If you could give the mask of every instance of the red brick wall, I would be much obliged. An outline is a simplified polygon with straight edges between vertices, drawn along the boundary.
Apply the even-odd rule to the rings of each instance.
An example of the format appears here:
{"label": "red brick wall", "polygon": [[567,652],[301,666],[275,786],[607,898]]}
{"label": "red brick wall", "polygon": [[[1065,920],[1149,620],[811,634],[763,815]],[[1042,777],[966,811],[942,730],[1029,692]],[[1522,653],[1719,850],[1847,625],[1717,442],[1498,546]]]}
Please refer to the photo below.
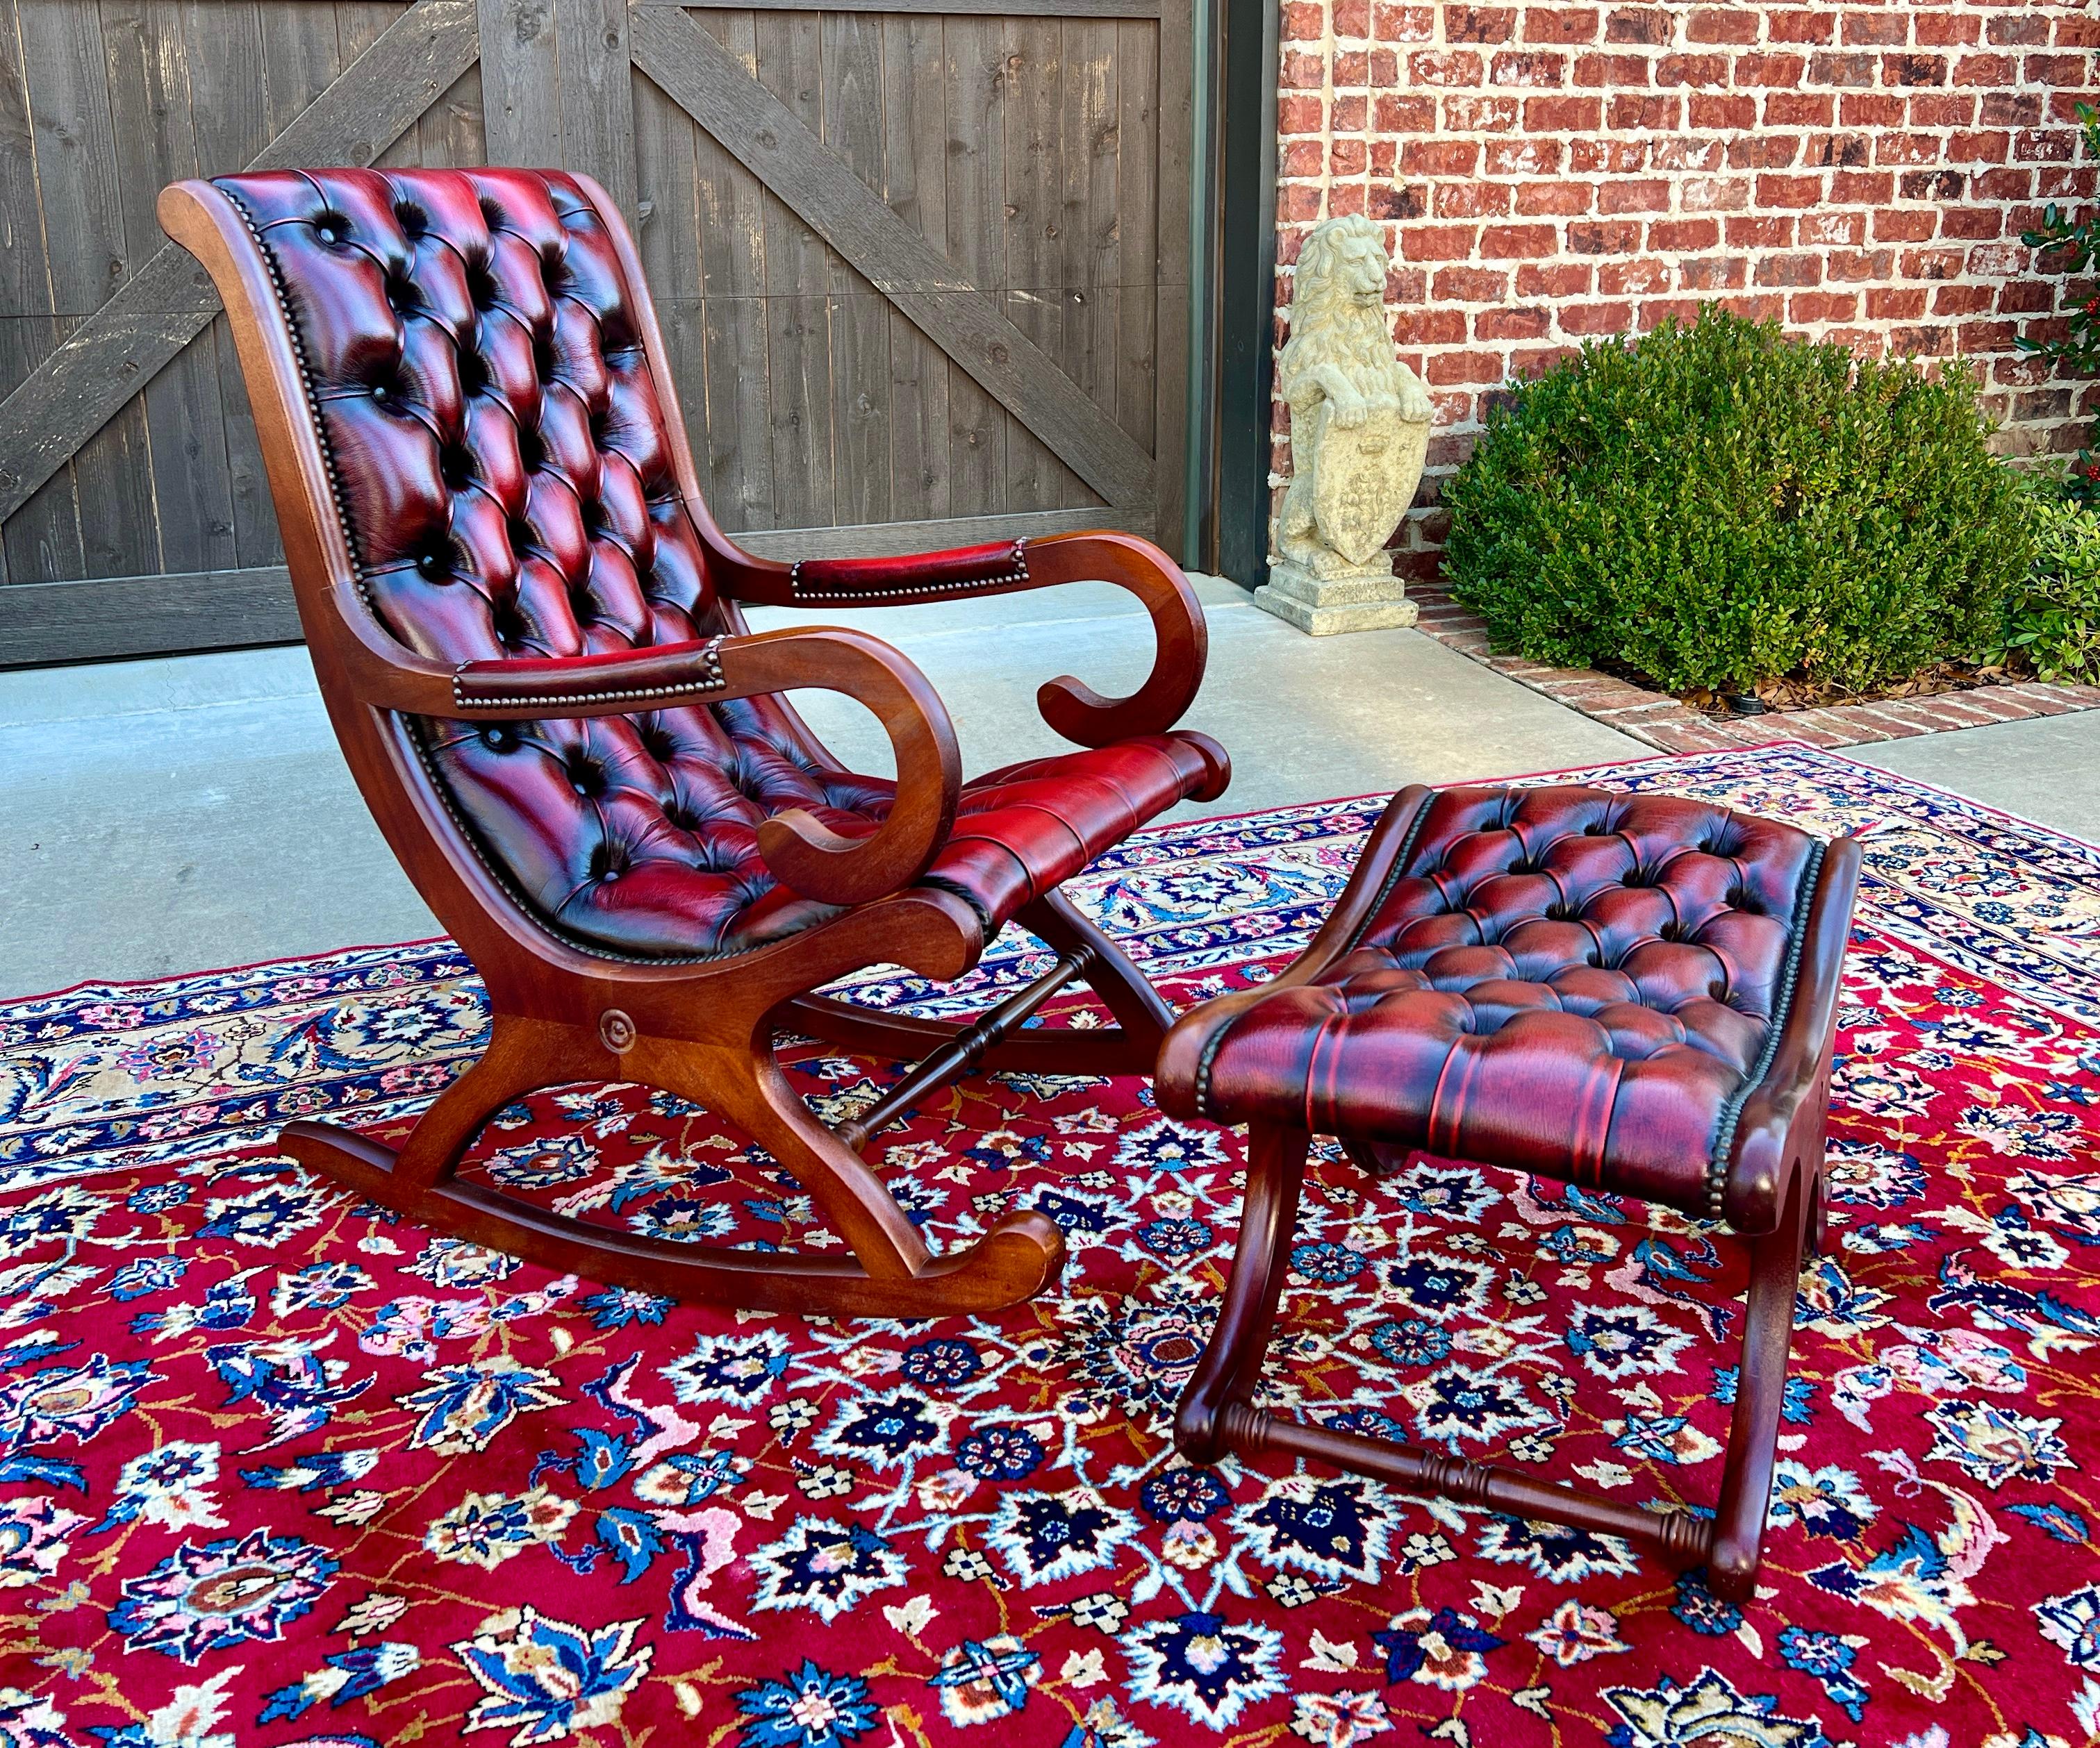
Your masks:
{"label": "red brick wall", "polygon": [[[1646,5],[1406,3],[1406,0],[1282,0],[1277,340],[1286,333],[1292,266],[1306,231],[1321,217],[1361,212],[1383,222],[1395,265],[1388,294],[1403,357],[1427,382],[1439,410],[1424,492],[1403,531],[1403,572],[1434,568],[1436,478],[1462,461],[1479,429],[1484,396],[1590,337],[1643,329],[1710,300],[1862,350],[1973,360],[2010,454],[2075,450],[2100,394],[2023,358],[2013,337],[2040,331],[2061,289],[2018,240],[2045,200],[2090,197],[2097,171],[2081,156],[2073,105],[2099,99],[2100,8],[2075,0],[1917,0],[1830,5],[1762,0]],[[1286,463],[1288,410],[1277,407],[1277,467]]]}

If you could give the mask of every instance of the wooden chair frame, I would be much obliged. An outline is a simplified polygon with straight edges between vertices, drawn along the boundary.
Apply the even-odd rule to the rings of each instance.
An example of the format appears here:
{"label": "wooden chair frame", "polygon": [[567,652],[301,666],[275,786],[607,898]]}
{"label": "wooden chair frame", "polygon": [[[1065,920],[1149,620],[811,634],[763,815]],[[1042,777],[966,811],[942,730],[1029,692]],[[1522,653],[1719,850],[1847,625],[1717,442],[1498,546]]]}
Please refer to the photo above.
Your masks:
{"label": "wooden chair frame", "polygon": [[[705,641],[572,658],[443,663],[417,658],[376,623],[361,599],[287,320],[238,208],[210,183],[185,181],[161,192],[162,227],[201,262],[220,289],[245,376],[302,624],[324,698],[347,763],[385,837],[421,895],[484,979],[492,1031],[483,1055],[431,1104],[399,1150],[328,1123],[292,1122],[280,1145],[301,1163],[414,1220],[561,1270],[674,1297],[812,1314],[926,1316],[995,1310],[1036,1293],[1057,1278],[1062,1235],[1039,1211],[1009,1213],[970,1247],[935,1256],[859,1151],[871,1134],[938,1088],[980,1068],[1085,1073],[1148,1072],[1172,1013],[1126,956],[1059,892],[1046,893],[1016,917],[1061,956],[1051,975],[968,1026],[885,1015],[815,993],[852,971],[889,962],[944,982],[966,972],[986,945],[980,918],[960,896],[914,883],[950,835],[962,782],[955,734],[940,699],[914,665],[888,644],[853,630],[807,627],[750,634],[737,601],[803,605],[795,569],[744,553],[719,531],[704,506],[640,263],[616,207],[594,182],[578,177],[609,231],[629,287],[679,485],[702,539],[730,632]],[[896,800],[883,826],[864,840],[838,837],[800,809],[765,821],[758,843],[770,871],[801,895],[848,907],[835,918],[762,949],[698,962],[619,959],[558,936],[515,900],[451,812],[419,756],[404,716],[471,721],[619,715],[688,700],[711,702],[807,687],[852,696],[881,720],[897,760]],[[532,1206],[457,1173],[461,1157],[491,1115],[532,1090],[579,1081],[644,1082],[702,1105],[743,1130],[800,1182],[851,1256],[744,1251],[626,1235]],[[1030,541],[1025,575],[994,582],[914,584],[903,596],[915,604],[1096,579],[1119,584],[1144,603],[1157,636],[1153,669],[1130,697],[1106,698],[1067,676],[1047,681],[1037,696],[1045,721],[1084,747],[1168,730],[1196,696],[1207,651],[1201,606],[1178,567],[1145,539],[1105,531]],[[874,1111],[836,1132],[818,1120],[783,1075],[774,1041],[791,1028],[862,1053],[929,1059]],[[1094,1030],[1017,1029],[1052,993],[1083,975],[1118,1022]],[[789,720],[825,768],[840,770],[782,698]],[[1200,799],[1223,791],[1222,760]]]}
{"label": "wooden chair frame", "polygon": [[[1799,1273],[1823,1242],[1824,1145],[1838,991],[1861,862],[1858,840],[1845,836],[1829,845],[1803,928],[1799,998],[1789,1010],[1771,1063],[1740,1112],[1723,1208],[1727,1222],[1750,1242],[1749,1278],[1737,1388],[1717,1507],[1712,1516],[1650,1509],[1499,1464],[1280,1417],[1255,1402],[1289,1262],[1310,1134],[1305,1129],[1260,1122],[1249,1125],[1245,1199],[1235,1254],[1215,1332],[1176,1410],[1176,1446],[1193,1462],[1281,1453],[1489,1510],[1619,1535],[1679,1568],[1704,1567],[1714,1594],[1740,1602],[1754,1592],[1771,1488]],[[1410,808],[1395,808],[1372,834],[1348,895],[1299,958],[1275,980],[1195,1009],[1171,1031],[1158,1071],[1162,1081],[1193,1085],[1220,1009],[1249,1006],[1277,988],[1317,983],[1349,949],[1375,907],[1427,790]],[[1407,1151],[1341,1136],[1348,1157],[1374,1180],[1403,1165]]]}

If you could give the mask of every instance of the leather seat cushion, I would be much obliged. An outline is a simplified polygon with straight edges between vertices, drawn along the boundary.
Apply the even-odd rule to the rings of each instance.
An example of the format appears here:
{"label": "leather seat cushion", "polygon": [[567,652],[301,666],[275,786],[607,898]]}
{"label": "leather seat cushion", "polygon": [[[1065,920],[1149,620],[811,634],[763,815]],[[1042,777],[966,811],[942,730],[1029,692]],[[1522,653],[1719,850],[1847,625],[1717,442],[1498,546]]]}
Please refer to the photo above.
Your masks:
{"label": "leather seat cushion", "polygon": [[1560,786],[1454,789],[1432,798],[1366,925],[1317,984],[1280,989],[1242,1011],[1209,1041],[1198,1107],[1222,1122],[1264,1120],[1546,1174],[1705,1213],[1709,1169],[1724,1121],[1757,1082],[1785,1000],[1818,852],[1815,840],[1793,827],[1682,799]]}
{"label": "leather seat cushion", "polygon": [[[779,884],[758,852],[757,828],[768,816],[800,807],[842,837],[870,835],[886,816],[894,790],[889,781],[832,771],[813,758],[770,698],[644,715],[488,728],[441,724],[430,742],[433,761],[489,852],[532,907],[577,939],[637,956],[700,956],[753,949],[840,914]],[[921,881],[964,898],[990,932],[1134,830],[1206,783],[1214,756],[1198,738],[1171,733],[1057,755],[997,771],[964,786],[955,830]]]}

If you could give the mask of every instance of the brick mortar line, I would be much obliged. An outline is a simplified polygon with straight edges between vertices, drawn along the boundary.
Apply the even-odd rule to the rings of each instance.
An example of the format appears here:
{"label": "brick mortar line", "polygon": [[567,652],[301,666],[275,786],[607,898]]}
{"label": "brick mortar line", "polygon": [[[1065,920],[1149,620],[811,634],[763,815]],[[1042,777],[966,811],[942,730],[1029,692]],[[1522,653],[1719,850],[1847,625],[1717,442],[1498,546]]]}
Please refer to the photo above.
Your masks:
{"label": "brick mortar line", "polygon": [[[1281,75],[1278,332],[1286,322],[1293,260],[1308,223],[1330,213],[1363,211],[1384,227],[1397,258],[1392,288],[1404,355],[1427,378],[1438,407],[1427,501],[1410,516],[1403,568],[1425,581],[1441,530],[1432,483],[1462,460],[1498,388],[1586,338],[1639,329],[1715,298],[1860,351],[1974,359],[1985,376],[1985,404],[2016,455],[2068,451],[2100,389],[2065,378],[2014,350],[2012,336],[2058,319],[2062,275],[2037,271],[2016,236],[2045,200],[2090,201],[2096,168],[2079,148],[2071,105],[2100,92],[2100,11],[2085,4],[1977,5],[1972,0],[1794,6],[1396,3],[1388,0],[1284,0]],[[1277,410],[1274,438],[1287,442],[1288,413]]]}
{"label": "brick mortar line", "polygon": [[[1870,744],[2100,708],[2100,688],[2032,681],[2007,682],[1919,698],[1829,705],[1725,721],[1707,717],[1670,695],[1652,692],[1596,670],[1502,666],[1488,658],[1486,623],[1460,605],[1441,587],[1413,584],[1409,594],[1426,613],[1415,627],[1427,637],[1551,700],[1652,747],[1670,752],[1756,744],[1777,738],[1801,738],[1831,748]],[[1639,696],[1639,704],[1588,702],[1579,694],[1592,686],[1607,686]],[[1985,719],[1919,723],[1912,720],[1966,707]],[[1984,702],[2012,714],[1988,716]]]}

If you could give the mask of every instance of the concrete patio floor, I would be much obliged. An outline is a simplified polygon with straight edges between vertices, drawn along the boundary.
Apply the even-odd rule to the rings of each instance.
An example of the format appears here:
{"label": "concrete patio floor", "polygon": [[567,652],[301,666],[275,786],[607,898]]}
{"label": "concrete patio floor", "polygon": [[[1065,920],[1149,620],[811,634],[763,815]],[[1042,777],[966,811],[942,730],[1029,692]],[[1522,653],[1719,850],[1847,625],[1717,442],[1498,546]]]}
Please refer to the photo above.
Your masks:
{"label": "concrete patio floor", "polygon": [[1922,781],[2093,842],[2100,843],[2100,711],[2089,711],[1845,749],[1845,757]]}
{"label": "concrete patio floor", "polygon": [[[340,760],[302,648],[288,648],[0,675],[0,998],[42,992],[88,979],[140,978],[438,932],[372,825]],[[1227,796],[1182,814],[1239,812],[1338,796],[1648,756],[1650,750],[1408,630],[1311,640],[1255,608],[1235,584],[1203,579],[1212,649],[1205,689],[1188,720],[1229,747],[1236,771]],[[897,644],[920,664],[950,707],[969,773],[1057,750],[1062,745],[1036,717],[1033,693],[1042,680],[1070,671],[1105,693],[1129,689],[1150,658],[1150,630],[1121,591],[1088,586],[967,603],[799,617],[810,623],[856,623]],[[2085,836],[2100,835],[2100,794],[2089,776],[2100,756],[2100,711],[1862,748],[1857,755]],[[888,746],[871,715],[835,697],[805,693],[796,702],[842,759],[858,769],[888,772]],[[754,615],[762,629],[799,616]]]}

